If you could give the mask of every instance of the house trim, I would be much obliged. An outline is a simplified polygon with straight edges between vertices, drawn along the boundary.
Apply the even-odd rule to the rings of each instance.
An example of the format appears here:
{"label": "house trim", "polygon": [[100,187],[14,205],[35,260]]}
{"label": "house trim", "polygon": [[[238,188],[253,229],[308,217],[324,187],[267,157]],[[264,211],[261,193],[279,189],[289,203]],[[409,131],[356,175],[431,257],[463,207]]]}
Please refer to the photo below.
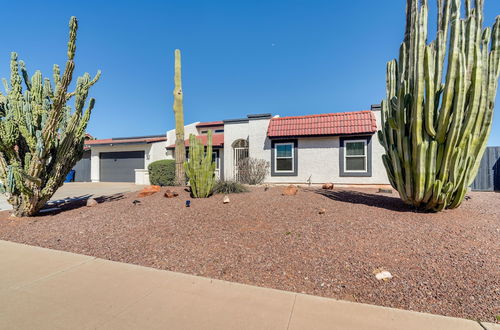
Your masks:
{"label": "house trim", "polygon": [[[354,137],[340,137],[339,160],[339,177],[372,177],[372,136],[356,136]],[[345,141],[366,141],[366,171],[362,172],[350,171],[345,171]]]}
{"label": "house trim", "polygon": [[[271,176],[277,177],[278,176],[298,176],[298,139],[278,139],[271,141]],[[283,144],[285,143],[289,143],[293,144],[293,171],[276,171],[275,168],[276,164],[275,163],[276,154],[275,145],[278,144]]]}

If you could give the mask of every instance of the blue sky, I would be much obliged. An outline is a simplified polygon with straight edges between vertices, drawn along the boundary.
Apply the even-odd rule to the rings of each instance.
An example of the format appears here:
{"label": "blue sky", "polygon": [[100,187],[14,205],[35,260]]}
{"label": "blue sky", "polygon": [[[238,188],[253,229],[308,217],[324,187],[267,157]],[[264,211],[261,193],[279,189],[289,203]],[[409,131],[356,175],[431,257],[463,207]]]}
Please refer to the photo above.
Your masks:
{"label": "blue sky", "polygon": [[[342,1],[297,0],[209,1],[190,0],[180,1],[6,1],[2,6],[4,27],[0,47],[0,77],[8,77],[10,51],[17,51],[30,70],[39,69],[46,75],[51,75],[52,63],[64,64],[66,49],[67,23],[71,15],[77,16],[80,23],[77,46],[76,73],[102,71],[102,77],[90,93],[98,100],[87,131],[99,138],[159,134],[173,127],[172,97],[174,49],[181,48],[183,57],[183,78],[185,122],[208,121],[243,117],[250,113],[271,113],[283,116],[370,109],[370,104],[379,103],[385,92],[385,63],[396,55],[403,36],[405,0],[377,1],[370,0]],[[485,23],[492,25],[495,15],[500,14],[500,0],[485,0]],[[497,109],[489,145],[500,145],[500,116]],[[430,20],[436,20],[432,10]]]}

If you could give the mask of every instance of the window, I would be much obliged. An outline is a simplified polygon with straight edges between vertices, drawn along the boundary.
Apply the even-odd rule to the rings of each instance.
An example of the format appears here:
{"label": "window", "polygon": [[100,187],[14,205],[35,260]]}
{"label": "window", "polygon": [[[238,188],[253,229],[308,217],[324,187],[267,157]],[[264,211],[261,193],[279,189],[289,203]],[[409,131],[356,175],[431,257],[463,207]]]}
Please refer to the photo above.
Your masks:
{"label": "window", "polygon": [[201,134],[207,134],[208,132],[208,130],[203,130],[202,129]]}
{"label": "window", "polygon": [[271,141],[271,176],[298,176],[298,144],[296,139],[291,140],[277,140]]}
{"label": "window", "polygon": [[293,172],[293,162],[294,152],[293,143],[276,143],[275,146],[275,172]]}
{"label": "window", "polygon": [[224,131],[224,129],[217,129],[216,128],[215,133],[223,133]]}
{"label": "window", "polygon": [[372,166],[371,136],[367,136],[365,137],[340,137],[340,144],[339,161],[340,165],[339,167],[340,171],[339,175],[342,177],[368,177],[372,176]]}
{"label": "window", "polygon": [[216,170],[219,170],[220,166],[219,152],[218,150],[214,150],[212,153],[212,160],[215,162],[216,166]]}
{"label": "window", "polygon": [[367,140],[352,140],[350,141],[345,141],[345,162],[344,160],[345,167],[344,172],[367,172]]}

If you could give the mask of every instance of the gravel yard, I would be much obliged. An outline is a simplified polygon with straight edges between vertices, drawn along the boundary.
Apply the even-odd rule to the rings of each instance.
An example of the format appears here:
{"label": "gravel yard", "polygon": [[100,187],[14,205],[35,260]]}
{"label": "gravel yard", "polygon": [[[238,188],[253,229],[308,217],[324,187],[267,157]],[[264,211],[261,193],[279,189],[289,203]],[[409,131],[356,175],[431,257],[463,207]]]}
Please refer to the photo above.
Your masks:
{"label": "gravel yard", "polygon": [[[468,193],[469,198],[459,209],[434,214],[413,212],[394,195],[378,193],[374,190],[327,190],[302,188],[296,196],[281,196],[282,187],[275,187],[265,191],[263,187],[254,188],[248,193],[229,195],[230,203],[222,204],[223,194],[206,199],[193,199],[190,208],[183,206],[190,195],[181,188],[176,187],[179,197],[168,199],[162,196],[164,191],[148,197],[138,198],[132,193],[101,200],[99,206],[89,207],[77,204],[69,205],[65,211],[32,218],[12,219],[7,211],[0,213],[0,239],[95,256],[102,258],[243,283],[366,303],[493,322],[500,311],[500,193]],[[382,270],[389,271],[394,277],[387,281],[376,280],[375,273]]]}

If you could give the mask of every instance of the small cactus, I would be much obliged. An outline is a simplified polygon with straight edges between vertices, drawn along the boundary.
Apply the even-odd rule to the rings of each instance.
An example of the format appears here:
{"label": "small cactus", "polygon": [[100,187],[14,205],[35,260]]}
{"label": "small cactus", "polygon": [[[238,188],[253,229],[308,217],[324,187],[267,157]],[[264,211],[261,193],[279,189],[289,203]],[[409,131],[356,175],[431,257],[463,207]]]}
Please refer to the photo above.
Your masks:
{"label": "small cactus", "polygon": [[[30,80],[25,64],[19,60],[16,53],[12,53],[10,64],[11,73],[10,84],[4,79],[5,96],[0,92],[0,188],[7,193],[8,202],[13,206],[15,216],[32,216],[39,211],[63,183],[67,174],[82,156],[87,124],[96,100],[92,98],[86,102],[90,87],[99,79],[100,72],[93,78],[87,73],[77,79],[75,92],[67,92],[72,79],[76,46],[77,18],[71,17],[69,24],[68,58],[62,76],[58,65],[53,68],[53,85],[49,78],[43,78],[41,71],[36,71]],[[74,112],[66,103],[74,97]],[[26,88],[23,92],[23,81]]]}
{"label": "small cactus", "polygon": [[197,139],[195,135],[191,134],[189,140],[190,141],[189,148],[189,159],[184,164],[185,171],[188,178],[192,196],[195,198],[204,198],[208,197],[213,193],[213,189],[215,185],[215,169],[216,165],[212,158],[212,131],[209,129],[207,136],[207,144],[206,151],[202,142]]}

